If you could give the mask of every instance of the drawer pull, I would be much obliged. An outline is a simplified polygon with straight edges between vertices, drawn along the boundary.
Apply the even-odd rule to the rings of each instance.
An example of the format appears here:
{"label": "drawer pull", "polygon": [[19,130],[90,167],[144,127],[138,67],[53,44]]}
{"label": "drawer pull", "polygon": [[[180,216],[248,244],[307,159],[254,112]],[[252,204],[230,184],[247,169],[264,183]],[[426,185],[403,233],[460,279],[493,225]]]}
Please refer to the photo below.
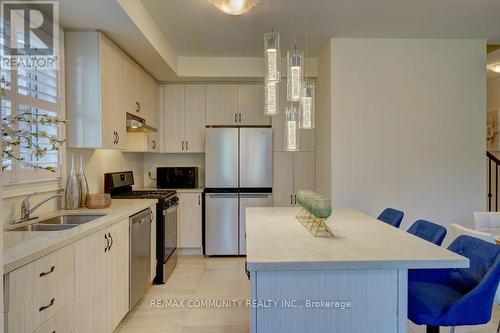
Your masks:
{"label": "drawer pull", "polygon": [[50,274],[54,272],[56,267],[54,266],[52,266],[49,271],[40,273],[39,276],[40,277],[42,277]]}
{"label": "drawer pull", "polygon": [[39,312],[43,311],[49,308],[54,305],[55,301],[55,298],[52,298],[49,304],[45,306],[43,306],[39,308]]}

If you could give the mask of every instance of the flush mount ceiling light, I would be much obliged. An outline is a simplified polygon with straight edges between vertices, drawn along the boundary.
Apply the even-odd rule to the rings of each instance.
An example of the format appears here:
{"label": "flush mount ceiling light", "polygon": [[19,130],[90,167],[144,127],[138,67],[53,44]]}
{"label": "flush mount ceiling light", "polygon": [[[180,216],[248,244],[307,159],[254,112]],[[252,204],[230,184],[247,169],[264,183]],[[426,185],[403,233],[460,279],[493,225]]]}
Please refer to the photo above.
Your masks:
{"label": "flush mount ceiling light", "polygon": [[248,12],[257,4],[258,0],[212,0],[212,4],[218,9],[223,12],[229,15],[240,15]]}
{"label": "flush mount ceiling light", "polygon": [[496,73],[500,73],[500,63],[495,63],[497,64],[492,64],[487,66],[487,68],[491,71]]}

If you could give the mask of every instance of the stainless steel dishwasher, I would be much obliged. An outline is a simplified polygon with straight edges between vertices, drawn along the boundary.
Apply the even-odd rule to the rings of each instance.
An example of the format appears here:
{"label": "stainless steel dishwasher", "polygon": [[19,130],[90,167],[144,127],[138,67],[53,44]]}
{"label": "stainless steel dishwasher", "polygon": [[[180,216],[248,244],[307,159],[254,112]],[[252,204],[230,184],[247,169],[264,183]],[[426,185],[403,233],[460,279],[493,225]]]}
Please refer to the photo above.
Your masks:
{"label": "stainless steel dishwasher", "polygon": [[153,221],[151,209],[148,208],[130,217],[130,271],[129,300],[129,309],[133,308],[145,294],[151,282],[150,279],[151,252],[151,224]]}

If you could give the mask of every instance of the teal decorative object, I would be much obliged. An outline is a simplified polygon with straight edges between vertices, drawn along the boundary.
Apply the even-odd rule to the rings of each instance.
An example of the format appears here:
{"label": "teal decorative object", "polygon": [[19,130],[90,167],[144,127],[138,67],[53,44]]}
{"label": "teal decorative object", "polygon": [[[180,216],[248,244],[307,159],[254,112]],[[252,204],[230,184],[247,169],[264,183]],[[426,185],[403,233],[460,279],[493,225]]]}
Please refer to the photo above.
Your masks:
{"label": "teal decorative object", "polygon": [[326,236],[330,237],[335,235],[332,230],[326,223],[326,221],[332,212],[332,208],[330,200],[319,194],[309,190],[299,190],[297,193],[297,201],[302,207],[297,216],[297,219],[315,236]]}

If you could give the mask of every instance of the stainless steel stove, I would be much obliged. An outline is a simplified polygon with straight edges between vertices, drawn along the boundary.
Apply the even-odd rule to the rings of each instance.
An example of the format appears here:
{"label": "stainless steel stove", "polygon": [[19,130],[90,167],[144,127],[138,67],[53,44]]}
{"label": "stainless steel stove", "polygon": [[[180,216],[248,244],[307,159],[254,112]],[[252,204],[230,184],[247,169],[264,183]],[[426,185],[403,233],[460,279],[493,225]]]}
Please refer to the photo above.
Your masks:
{"label": "stainless steel stove", "polygon": [[121,199],[157,199],[156,212],[157,233],[156,242],[156,255],[157,263],[156,276],[154,280],[154,284],[161,284],[165,283],[175,267],[177,262],[177,217],[178,197],[176,191],[166,190],[132,190],[132,185],[134,185],[133,171],[125,171],[127,172],[107,173],[104,175],[105,181],[105,192],[110,193],[112,198]]}

